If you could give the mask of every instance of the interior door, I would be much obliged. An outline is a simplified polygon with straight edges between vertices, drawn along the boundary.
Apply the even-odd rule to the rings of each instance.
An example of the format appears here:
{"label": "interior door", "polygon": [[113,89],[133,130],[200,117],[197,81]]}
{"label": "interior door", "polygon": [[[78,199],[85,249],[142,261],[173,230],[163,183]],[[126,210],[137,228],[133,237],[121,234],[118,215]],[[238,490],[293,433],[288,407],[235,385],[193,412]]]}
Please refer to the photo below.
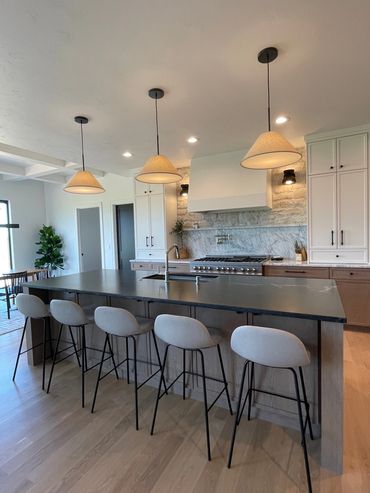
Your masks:
{"label": "interior door", "polygon": [[77,209],[77,215],[79,238],[80,271],[83,272],[95,270],[102,268],[101,239],[100,222],[100,211],[99,207],[90,207],[92,208]]}
{"label": "interior door", "polygon": [[310,177],[310,202],[309,206],[310,220],[310,249],[331,249],[336,248],[336,241],[337,237],[336,226],[336,174],[329,174],[325,175],[315,175]]}
{"label": "interior door", "polygon": [[130,260],[135,258],[135,247],[134,224],[134,219],[133,204],[117,205],[116,208],[117,229],[118,263],[119,269],[130,269]]}

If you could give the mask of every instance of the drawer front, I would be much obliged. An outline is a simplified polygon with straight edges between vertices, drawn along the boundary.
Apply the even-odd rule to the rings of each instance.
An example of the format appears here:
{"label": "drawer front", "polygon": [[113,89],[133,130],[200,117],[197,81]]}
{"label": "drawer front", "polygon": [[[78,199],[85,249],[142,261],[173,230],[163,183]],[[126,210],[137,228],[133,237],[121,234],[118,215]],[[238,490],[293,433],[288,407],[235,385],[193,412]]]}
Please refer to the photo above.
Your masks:
{"label": "drawer front", "polygon": [[169,267],[171,271],[184,272],[190,272],[190,267],[189,263],[173,263],[169,262]]}
{"label": "drawer front", "polygon": [[362,281],[370,281],[370,268],[337,268],[331,268],[331,277],[334,279],[339,280]]}
{"label": "drawer front", "polygon": [[134,270],[153,270],[153,264],[148,262],[132,262],[131,265],[131,269]]}
{"label": "drawer front", "polygon": [[367,250],[350,250],[338,249],[336,250],[314,250],[310,252],[310,261],[320,263],[332,263],[336,264],[345,263],[367,263],[368,253],[367,255]]}
{"label": "drawer front", "polygon": [[300,267],[278,266],[264,266],[264,275],[267,276],[290,277],[315,278],[326,279],[330,277],[329,275],[330,273],[329,268],[325,267],[308,267],[304,266]]}

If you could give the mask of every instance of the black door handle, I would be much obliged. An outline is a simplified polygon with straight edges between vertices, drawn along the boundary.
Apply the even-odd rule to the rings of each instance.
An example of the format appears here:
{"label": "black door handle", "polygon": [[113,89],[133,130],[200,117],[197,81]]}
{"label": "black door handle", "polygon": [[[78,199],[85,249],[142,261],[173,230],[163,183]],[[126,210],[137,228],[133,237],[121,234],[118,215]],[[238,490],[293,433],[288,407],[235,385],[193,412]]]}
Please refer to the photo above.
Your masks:
{"label": "black door handle", "polygon": [[344,233],[342,229],[341,232],[341,245],[344,245]]}

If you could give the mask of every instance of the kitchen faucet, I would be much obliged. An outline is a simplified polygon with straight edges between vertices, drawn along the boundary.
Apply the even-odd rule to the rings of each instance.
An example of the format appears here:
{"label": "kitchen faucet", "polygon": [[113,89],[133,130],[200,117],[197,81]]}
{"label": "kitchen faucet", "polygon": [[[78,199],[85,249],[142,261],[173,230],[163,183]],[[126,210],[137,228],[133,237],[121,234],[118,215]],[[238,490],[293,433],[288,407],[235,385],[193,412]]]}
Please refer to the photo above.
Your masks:
{"label": "kitchen faucet", "polygon": [[179,256],[179,249],[177,244],[173,244],[166,252],[165,265],[165,271],[164,273],[165,279],[164,279],[167,284],[169,280],[169,265],[168,256],[170,252],[174,249],[175,249],[176,257],[178,260]]}

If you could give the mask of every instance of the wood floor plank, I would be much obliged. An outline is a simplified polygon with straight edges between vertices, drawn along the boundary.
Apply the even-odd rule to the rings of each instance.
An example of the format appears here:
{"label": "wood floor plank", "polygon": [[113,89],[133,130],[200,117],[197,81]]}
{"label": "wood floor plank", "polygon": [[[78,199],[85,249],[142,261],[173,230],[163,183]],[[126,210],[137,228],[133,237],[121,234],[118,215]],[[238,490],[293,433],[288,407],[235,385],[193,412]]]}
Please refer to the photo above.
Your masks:
{"label": "wood floor plank", "polygon": [[[140,392],[140,431],[136,431],[134,425],[133,386],[108,376],[102,383],[94,415],[80,407],[80,390],[79,371],[74,364],[67,361],[58,365],[51,395],[46,395],[40,388],[40,368],[32,368],[22,362],[16,384],[10,381],[19,336],[16,332],[0,336],[0,491],[6,493],[208,493],[242,492],[250,493],[294,493],[306,491],[305,473],[298,433],[262,421],[242,419],[238,432],[232,468],[227,470],[226,461],[233,421],[225,409],[214,408],[210,414],[211,443],[213,460],[207,461],[203,410],[202,403],[188,399],[183,401],[180,396],[170,395],[161,399],[154,437],[149,434],[155,395],[155,389],[144,386]],[[319,467],[317,457],[318,442],[309,443],[314,491],[322,493],[360,493],[370,491],[370,433],[368,416],[370,405],[370,333],[345,331],[345,443],[344,474],[339,476]],[[96,373],[92,372],[88,378],[88,401],[90,401]]]}

